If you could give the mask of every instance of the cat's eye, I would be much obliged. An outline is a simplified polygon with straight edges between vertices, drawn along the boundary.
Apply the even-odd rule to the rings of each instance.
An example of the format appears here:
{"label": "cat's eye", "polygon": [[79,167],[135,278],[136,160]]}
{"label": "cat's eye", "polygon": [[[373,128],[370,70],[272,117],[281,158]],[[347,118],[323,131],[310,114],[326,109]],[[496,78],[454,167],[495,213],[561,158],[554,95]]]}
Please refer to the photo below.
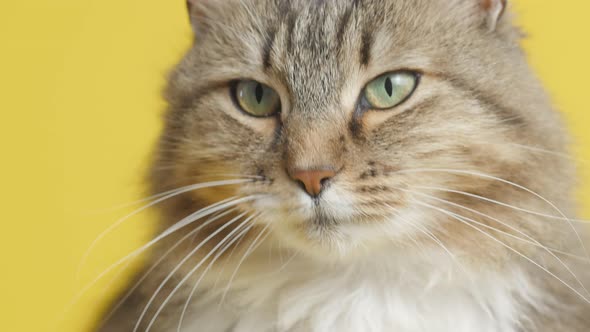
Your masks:
{"label": "cat's eye", "polygon": [[415,73],[407,71],[399,71],[385,74],[371,81],[365,88],[364,93],[364,97],[370,108],[380,110],[389,109],[399,105],[408,99],[412,95],[418,84],[419,76]]}
{"label": "cat's eye", "polygon": [[239,107],[246,113],[255,117],[269,117],[275,115],[280,112],[281,106],[280,98],[276,91],[266,85],[256,81],[250,80],[242,80],[235,83],[232,90],[235,100]]}

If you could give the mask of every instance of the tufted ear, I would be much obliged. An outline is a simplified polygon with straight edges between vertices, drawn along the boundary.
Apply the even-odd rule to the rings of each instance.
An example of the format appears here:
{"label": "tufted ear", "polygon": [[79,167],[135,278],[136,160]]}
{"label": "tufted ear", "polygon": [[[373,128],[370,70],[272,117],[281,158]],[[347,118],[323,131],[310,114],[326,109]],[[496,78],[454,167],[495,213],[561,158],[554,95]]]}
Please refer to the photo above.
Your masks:
{"label": "tufted ear", "polygon": [[195,33],[200,29],[200,25],[202,25],[206,16],[206,13],[210,10],[211,4],[220,0],[186,0],[187,7],[189,18],[195,32]]}
{"label": "tufted ear", "polygon": [[200,1],[198,0],[186,0],[186,2],[189,18],[192,24],[196,23],[195,22],[195,18],[198,16],[197,11],[197,6]]}
{"label": "tufted ear", "polygon": [[490,31],[494,31],[496,28],[498,23],[502,17],[506,9],[507,4],[507,0],[478,0],[482,9],[486,12],[486,24]]}

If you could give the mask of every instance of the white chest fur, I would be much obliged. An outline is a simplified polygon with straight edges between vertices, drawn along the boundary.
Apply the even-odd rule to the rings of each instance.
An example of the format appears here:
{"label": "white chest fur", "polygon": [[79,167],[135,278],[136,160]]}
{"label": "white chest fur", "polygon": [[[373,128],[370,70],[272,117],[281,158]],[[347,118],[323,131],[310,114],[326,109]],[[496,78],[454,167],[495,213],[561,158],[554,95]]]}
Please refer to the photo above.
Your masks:
{"label": "white chest fur", "polygon": [[251,274],[233,282],[220,312],[219,296],[196,304],[194,320],[188,320],[185,331],[217,331],[250,332],[254,331],[325,332],[339,331],[344,332],[382,332],[386,331],[411,332],[515,332],[524,317],[523,300],[534,304],[540,296],[523,274],[517,269],[500,274],[481,271],[466,270],[444,256],[431,255],[431,262],[412,261],[408,258],[392,260],[381,260],[372,264],[341,266],[322,266],[295,260],[281,270],[273,273]]}

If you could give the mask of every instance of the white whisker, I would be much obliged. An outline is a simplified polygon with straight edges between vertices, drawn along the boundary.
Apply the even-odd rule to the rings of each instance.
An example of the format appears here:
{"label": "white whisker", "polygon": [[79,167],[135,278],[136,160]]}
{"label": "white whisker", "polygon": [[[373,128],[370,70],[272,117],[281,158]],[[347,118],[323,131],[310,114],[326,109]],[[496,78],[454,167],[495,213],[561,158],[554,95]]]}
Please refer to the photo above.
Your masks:
{"label": "white whisker", "polygon": [[[136,205],[154,200],[174,193],[189,187],[194,186],[194,184],[185,186],[163,192],[147,197],[133,201],[116,205],[112,207],[88,211],[89,214],[93,214],[106,213],[115,211],[131,207]],[[228,174],[230,173],[209,173],[208,177],[218,176],[221,177],[225,177],[229,178],[223,180],[258,180],[263,179],[263,177],[254,175]],[[176,163],[173,167],[177,167]]]}
{"label": "white whisker", "polygon": [[[515,239],[550,251],[574,259],[588,263],[590,263],[590,260],[589,260],[582,256],[577,255],[558,249],[546,246],[542,244],[535,240],[531,237],[531,240],[527,240],[514,235],[503,231],[488,225],[482,224],[481,226],[492,230]],[[441,202],[455,206],[470,211],[479,215],[490,219],[499,223],[512,230],[525,236],[526,237],[530,237],[530,236],[523,232],[498,219],[486,214],[480,212],[476,210],[454,203],[450,201],[438,198],[434,196],[416,192],[415,191],[407,190],[410,192],[416,194],[422,195]]]}
{"label": "white whisker", "polygon": [[485,174],[471,171],[460,170],[444,169],[414,169],[412,170],[403,170],[395,172],[397,173],[428,172],[441,172],[455,174],[460,174],[474,176],[494,180],[509,185],[527,192],[533,195],[541,200],[553,208],[556,212],[562,216],[569,225],[575,234],[579,243],[583,249],[585,255],[588,260],[590,260],[590,256],[582,238],[572,221],[554,204],[539,194],[530,189],[523,186],[507,180],[490,175]]}
{"label": "white whisker", "polygon": [[295,251],[295,253],[283,264],[280,267],[275,273],[276,274],[282,272],[300,253],[300,251]]}
{"label": "white whisker", "polygon": [[[216,289],[221,277],[223,272],[224,272],[227,265],[230,259],[234,255],[235,251],[240,245],[243,240],[246,236],[248,232],[247,232],[240,236],[240,237],[238,241],[231,251],[223,265],[217,278],[215,282],[211,288]],[[252,228],[248,229],[251,230],[251,229]]]}
{"label": "white whisker", "polygon": [[[224,301],[227,294],[228,293],[232,283],[237,274],[239,269],[248,256],[258,247],[257,242],[261,237],[269,228],[270,224],[264,227],[253,241],[239,262],[236,268],[232,274],[226,287],[224,291],[219,305],[221,306]],[[260,242],[261,245],[270,233],[269,231]]]}
{"label": "white whisker", "polygon": [[[204,277],[209,271],[223,253],[225,253],[230,246],[231,246],[244,236],[253,226],[247,226],[229,242],[222,248],[219,251],[208,265],[207,267],[195,284],[192,289],[187,299],[183,308],[179,322],[177,331],[181,332],[182,327],[185,315],[188,309],[190,302],[200,283]],[[226,238],[230,238],[229,234]],[[240,228],[238,227],[236,230]]]}
{"label": "white whisker", "polygon": [[588,299],[577,290],[553,273],[532,259],[513,248],[508,245],[490,234],[471,224],[459,216],[453,213],[448,211],[420,201],[416,201],[416,203],[422,206],[436,210],[444,214],[449,216],[454,219],[459,221],[464,224],[476,230],[481,233],[485,236],[500,244],[504,247],[521,257],[528,261],[548,274],[554,278],[576,294],[584,301],[590,304],[590,300]]}
{"label": "white whisker", "polygon": [[508,224],[498,219],[488,215],[467,207],[442,199],[437,198],[433,196],[416,192],[411,193],[419,195],[447,204],[464,209],[471,212],[490,219],[497,222],[506,227],[526,237],[529,241],[500,230],[467,217],[457,214],[456,215],[475,224],[495,231],[516,239],[530,243],[543,249],[559,262],[574,278],[587,294],[590,298],[590,294],[585,286],[565,262],[558,257],[547,247],[527,234]]}
{"label": "white whisker", "polygon": [[547,218],[556,220],[565,221],[569,220],[573,222],[582,223],[586,223],[590,221],[575,219],[565,218],[558,216],[540,213],[526,209],[515,206],[502,202],[485,197],[479,195],[461,191],[429,186],[413,186],[413,187],[421,189],[440,191],[459,194],[461,195],[478,199],[498,205],[506,207],[510,209],[533,215]]}
{"label": "white whisker", "polygon": [[[143,275],[129,290],[105,317],[102,322],[108,321],[112,316],[125,302],[141,284],[151,274],[155,268],[161,264],[163,260],[167,257],[177,248],[185,241],[196,234],[201,229],[197,228],[198,229],[193,230],[184,236],[178,241],[161,256]],[[229,210],[210,219],[205,223],[209,224],[222,218],[229,214],[234,212],[236,209],[235,208]]]}
{"label": "white whisker", "polygon": [[[66,308],[66,312],[95,284],[112,270],[128,260],[136,257],[143,253],[164,238],[170,235],[176,231],[191,224],[196,221],[202,218],[224,210],[230,207],[238,205],[242,203],[256,199],[259,196],[250,196],[245,198],[235,199],[222,205],[214,204],[211,206],[200,210],[190,215],[171,227],[156,238],[122,258],[110,266],[101,273],[91,282],[78,293]],[[205,223],[199,226],[199,230],[205,227],[210,223]]]}
{"label": "white whisker", "polygon": [[562,153],[549,150],[537,147],[520,144],[514,143],[508,143],[508,145],[512,145],[512,146],[531,151],[533,152],[556,156],[565,159],[587,163],[589,162],[586,160],[575,158],[565,153]]}
{"label": "white whisker", "polygon": [[441,247],[448,255],[451,259],[465,274],[470,279],[470,275],[464,267],[458,260],[454,254],[446,247],[442,241],[431,232],[423,227],[412,222],[402,217],[398,214],[395,215],[403,222],[412,227],[416,229],[428,237]]}
{"label": "white whisker", "polygon": [[181,267],[199,250],[212,239],[220,233],[225,229],[233,224],[248,213],[244,212],[223,225],[200,242],[190,253],[186,255],[166,277],[160,284],[148,301],[138,319],[134,328],[133,332],[136,332],[143,318],[147,312],[152,303],[163,288],[166,284]]}
{"label": "white whisker", "polygon": [[187,186],[164,193],[156,200],[132,212],[120,219],[98,235],[85,252],[77,269],[76,275],[76,279],[79,279],[80,274],[90,254],[97,244],[107,235],[119,227],[125,222],[134,216],[162,202],[187,192],[203,189],[215,187],[239,184],[248,182],[251,180],[228,180],[224,181],[219,181],[196,184]]}
{"label": "white whisker", "polygon": [[185,188],[191,187],[189,186],[185,186],[167,191],[157,194],[126,203],[121,203],[110,207],[88,211],[89,214],[95,214],[106,213],[116,211],[134,206],[140,204],[148,202],[174,193]]}
{"label": "white whisker", "polygon": [[[155,322],[160,313],[176,293],[193,274],[199,269],[202,264],[214,254],[225,242],[228,239],[236,233],[241,228],[251,221],[255,217],[249,217],[235,228],[210,251],[196,266],[192,268],[170,293],[161,304],[147,326],[145,332],[149,332],[149,331]],[[154,294],[150,299],[138,321],[133,332],[136,332],[147,310],[157,295],[168,281],[178,270],[185,263],[204,245],[226,228],[233,224],[247,213],[243,213],[231,221],[222,226],[205,239],[186,256],[168,276],[160,285]]]}

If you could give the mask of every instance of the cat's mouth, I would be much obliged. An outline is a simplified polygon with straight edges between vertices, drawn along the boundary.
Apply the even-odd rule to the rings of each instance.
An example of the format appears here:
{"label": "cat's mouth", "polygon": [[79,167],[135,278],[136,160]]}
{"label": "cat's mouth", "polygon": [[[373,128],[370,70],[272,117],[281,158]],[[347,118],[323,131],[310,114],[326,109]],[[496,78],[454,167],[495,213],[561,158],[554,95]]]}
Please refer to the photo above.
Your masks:
{"label": "cat's mouth", "polygon": [[345,215],[336,215],[331,211],[324,205],[318,203],[314,205],[309,217],[302,220],[303,223],[308,225],[314,228],[331,228],[351,222],[351,216]]}
{"label": "cat's mouth", "polygon": [[335,218],[328,216],[321,214],[323,215],[318,215],[309,220],[308,223],[309,223],[315,226],[324,227],[332,226],[340,223],[340,221],[335,219]]}

